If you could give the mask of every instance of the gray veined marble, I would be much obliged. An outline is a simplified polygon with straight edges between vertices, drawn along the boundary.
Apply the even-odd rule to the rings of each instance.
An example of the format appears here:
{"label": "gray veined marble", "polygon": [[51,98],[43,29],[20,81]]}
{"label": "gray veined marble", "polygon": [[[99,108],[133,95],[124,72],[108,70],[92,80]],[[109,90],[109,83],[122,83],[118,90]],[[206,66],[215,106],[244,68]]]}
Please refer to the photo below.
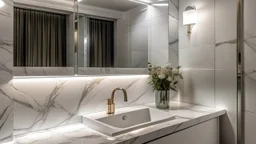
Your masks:
{"label": "gray veined marble", "polygon": [[0,84],[1,88],[0,86],[0,141],[3,142],[12,140],[13,130],[13,115],[14,109],[13,104],[12,97],[11,97],[7,94],[6,94],[4,90],[7,85],[8,84]]}
{"label": "gray veined marble", "polygon": [[169,42],[169,51],[168,62],[172,64],[173,67],[177,67],[179,63],[178,61],[179,59],[179,1],[177,0],[169,0],[169,17],[168,15],[169,23]]}
{"label": "gray veined marble", "polygon": [[13,120],[14,110],[13,97],[6,93],[6,90],[11,82],[13,76],[12,75],[13,69],[12,71],[13,63],[13,33],[12,35],[13,29],[12,25],[13,27],[13,21],[12,17],[13,13],[13,1],[11,0],[3,0],[5,4],[0,10],[0,32],[1,30],[0,37],[0,55],[1,53],[0,60],[0,142],[4,142],[11,141],[13,136]]}
{"label": "gray veined marble", "polygon": [[221,42],[215,44],[216,47],[218,47],[224,44],[236,44],[237,40],[238,39],[233,39],[235,40],[232,40]]}
{"label": "gray veined marble", "polygon": [[5,6],[1,9],[0,10],[0,16],[12,18],[12,11],[11,10],[13,6],[13,0],[3,0],[5,4]]}
{"label": "gray veined marble", "polygon": [[245,70],[244,73],[246,78],[254,82],[255,84],[256,82],[256,70]]}
{"label": "gray veined marble", "polygon": [[11,78],[12,76],[12,66],[10,64],[12,63],[13,47],[13,43],[9,41],[1,39],[0,40],[0,52],[1,50],[3,55],[0,62],[0,70],[3,70],[10,74]]}
{"label": "gray veined marble", "polygon": [[[1,110],[0,117],[0,139],[1,143],[3,141],[7,141],[12,140],[13,130],[12,132],[13,126],[13,104],[11,101],[3,110],[2,112]],[[1,107],[3,107],[2,105]]]}
{"label": "gray veined marble", "polygon": [[179,53],[178,44],[178,39],[173,42],[170,42],[169,45],[170,48],[168,49],[173,53],[178,57]]}
{"label": "gray veined marble", "polygon": [[10,14],[3,11],[0,11],[0,15],[2,16],[11,17],[11,15]]}
{"label": "gray veined marble", "polygon": [[244,39],[244,70],[255,70],[256,68],[255,62],[256,56],[256,36],[250,36]]}
{"label": "gray veined marble", "polygon": [[244,43],[252,49],[255,54],[256,52],[256,45],[250,42],[248,38],[247,40],[244,40]]}
{"label": "gray veined marble", "polygon": [[[190,127],[207,121],[211,119],[217,118],[225,114],[225,110],[199,106],[183,103],[175,102],[171,102],[171,108],[165,112],[178,116],[174,120],[165,122],[151,126],[135,131],[130,132],[119,136],[113,137],[108,137],[90,129],[84,125],[80,124],[81,125],[72,125],[64,127],[51,129],[18,137],[15,137],[14,144],[25,144],[29,143],[38,144],[49,144],[79,144],[83,143],[98,144],[139,144],[144,143],[157,138],[183,130]],[[154,104],[148,104],[146,105],[142,105],[142,107],[147,107],[150,108],[155,109]],[[129,109],[133,109],[140,108],[141,106],[135,106],[133,107],[125,108],[122,110]]]}
{"label": "gray veined marble", "polygon": [[179,14],[178,16],[179,8],[179,1],[177,0],[169,0],[169,15],[173,18],[177,20],[179,20]]}
{"label": "gray veined marble", "polygon": [[13,43],[12,42],[0,39],[0,49],[2,49],[6,51],[11,54],[13,54]]}
{"label": "gray veined marble", "polygon": [[13,43],[7,40],[0,39],[0,51],[1,55],[0,62],[0,83],[7,83],[13,78],[12,73],[13,75],[13,69],[12,71],[13,65]]}
{"label": "gray veined marble", "polygon": [[[44,101],[42,104],[37,98],[37,97],[32,96],[29,94],[20,90],[13,85],[13,90],[19,95],[14,97],[15,107],[16,108],[20,109],[24,109],[23,113],[27,112],[31,112],[27,116],[28,119],[32,118],[31,119],[29,124],[27,123],[26,119],[19,119],[20,115],[15,112],[18,116],[17,118],[15,115],[15,122],[17,123],[15,126],[19,125],[16,129],[15,127],[15,133],[17,134],[32,131],[34,131],[38,129],[44,129],[49,127],[46,125],[52,122],[50,125],[54,127],[71,123],[79,122],[79,117],[76,117],[76,115],[77,109],[75,112],[69,111],[60,103],[58,103],[56,99],[58,99],[60,95],[60,90],[64,88],[67,83],[67,81],[59,81],[61,82],[57,82],[55,86],[49,92],[49,94],[44,97]],[[52,116],[49,115],[51,114],[55,115],[56,119],[51,121],[47,119]],[[64,116],[60,114],[61,120],[57,114],[61,112],[66,114]],[[26,126],[22,126],[25,122]]]}
{"label": "gray veined marble", "polygon": [[178,5],[178,0],[170,0],[170,3],[176,7],[177,11],[179,10],[179,5],[178,7],[179,3]]}
{"label": "gray veined marble", "polygon": [[21,134],[44,129],[47,129],[63,125],[75,123],[81,123],[81,114],[87,114],[100,111],[104,111],[106,108],[106,99],[110,97],[112,90],[117,87],[121,87],[126,89],[128,93],[129,99],[128,103],[123,103],[119,97],[120,93],[117,93],[116,98],[116,107],[122,107],[152,102],[154,100],[152,88],[147,85],[148,79],[147,77],[138,77],[135,76],[131,77],[118,77],[96,78],[79,77],[75,78],[35,79],[14,79],[13,84],[4,92],[13,97],[14,101],[15,112],[14,119],[15,119],[14,124],[15,134]]}

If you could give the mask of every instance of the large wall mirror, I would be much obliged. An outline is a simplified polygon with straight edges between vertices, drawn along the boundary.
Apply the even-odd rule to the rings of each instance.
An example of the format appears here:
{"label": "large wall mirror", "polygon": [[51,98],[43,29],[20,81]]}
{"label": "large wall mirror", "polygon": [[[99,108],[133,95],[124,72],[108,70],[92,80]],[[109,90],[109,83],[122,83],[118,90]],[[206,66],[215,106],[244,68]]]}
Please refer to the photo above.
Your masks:
{"label": "large wall mirror", "polygon": [[64,0],[60,1],[46,0],[15,0],[14,3],[14,50],[13,54],[14,66],[14,76],[41,76],[64,75],[74,75],[74,67],[75,63],[74,48],[75,43],[74,34],[74,25],[75,11],[74,6],[75,2],[72,0]]}
{"label": "large wall mirror", "polygon": [[148,61],[156,65],[164,65],[169,62],[168,29],[168,1],[149,0],[145,1],[139,0],[81,0],[79,3],[79,13],[80,11],[78,22],[78,51],[77,55],[79,70],[79,74],[89,75],[92,74],[145,74],[147,73]]}
{"label": "large wall mirror", "polygon": [[73,75],[103,75],[116,74],[120,75],[141,74],[147,74],[148,62],[160,66],[164,65],[172,61],[169,45],[169,5],[167,0],[72,0],[60,0],[56,1],[50,0],[15,0],[14,17],[14,76],[40,76]]}

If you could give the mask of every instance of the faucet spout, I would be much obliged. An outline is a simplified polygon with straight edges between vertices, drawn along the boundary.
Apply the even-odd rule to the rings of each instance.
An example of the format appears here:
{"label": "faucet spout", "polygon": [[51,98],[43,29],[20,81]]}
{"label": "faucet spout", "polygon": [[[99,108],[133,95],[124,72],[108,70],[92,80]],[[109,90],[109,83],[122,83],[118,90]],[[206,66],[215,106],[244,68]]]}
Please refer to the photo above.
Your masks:
{"label": "faucet spout", "polygon": [[128,98],[126,90],[121,88],[117,88],[113,90],[111,97],[112,100],[114,101],[115,92],[119,90],[121,90],[123,92],[124,96],[124,101],[127,102],[128,100]]}
{"label": "faucet spout", "polygon": [[128,98],[126,90],[121,88],[117,88],[113,90],[112,94],[110,99],[107,99],[107,114],[110,115],[114,114],[115,112],[115,105],[114,101],[115,93],[116,91],[121,90],[123,93],[124,97],[124,101],[127,102],[128,100]]}

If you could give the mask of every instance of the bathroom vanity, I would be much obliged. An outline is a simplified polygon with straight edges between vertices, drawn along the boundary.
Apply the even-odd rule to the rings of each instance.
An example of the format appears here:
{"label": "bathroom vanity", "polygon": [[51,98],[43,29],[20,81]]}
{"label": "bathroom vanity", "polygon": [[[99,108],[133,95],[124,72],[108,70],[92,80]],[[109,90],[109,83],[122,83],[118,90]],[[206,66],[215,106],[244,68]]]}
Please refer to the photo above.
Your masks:
{"label": "bathroom vanity", "polygon": [[[142,113],[147,108],[153,111],[161,111],[162,113],[158,115],[164,114],[168,114],[175,117],[168,120],[138,128],[129,132],[121,133],[114,136],[110,136],[106,133],[104,134],[98,130],[94,130],[89,123],[85,124],[79,124],[67,126],[60,128],[56,128],[19,137],[15,138],[16,143],[23,144],[29,143],[40,144],[44,143],[51,144],[67,143],[78,144],[103,144],[139,144],[143,143],[154,144],[183,144],[187,143],[198,144],[218,144],[219,138],[219,124],[218,120],[220,116],[225,115],[226,111],[225,110],[206,107],[189,104],[185,103],[175,102],[171,102],[171,108],[168,110],[161,110],[155,109],[154,104],[149,104],[118,109],[117,108],[116,115],[131,113],[138,110]],[[103,113],[101,112],[83,116],[83,118],[90,118],[101,115]],[[165,116],[164,120],[169,116],[167,115]],[[151,116],[155,115],[153,112]],[[154,117],[151,119],[155,119]]]}
{"label": "bathroom vanity", "polygon": [[177,144],[189,144],[187,143],[196,144],[219,144],[219,122],[218,118],[217,118],[210,120],[191,127],[181,131],[165,136],[159,138],[146,143],[150,144],[168,144],[172,143]]}
{"label": "bathroom vanity", "polygon": [[[237,51],[240,46],[239,42],[243,42],[243,36],[237,36],[244,28],[237,29],[237,4],[242,4],[235,1],[209,0],[69,0],[0,0],[0,49],[1,53],[0,68],[0,143],[17,144],[130,144],[139,144],[143,143],[156,144],[218,144],[219,138],[222,144],[236,144],[242,131],[241,117],[240,94],[243,90],[238,89],[239,83],[243,79],[241,74],[243,66],[248,70],[245,84],[250,88],[254,88],[252,78],[256,69],[252,59],[245,62],[246,66],[237,63],[242,51]],[[172,67],[182,66],[184,80],[179,83],[179,93],[171,93],[172,100],[197,104],[193,105],[184,103],[172,102],[170,110],[156,110],[154,103],[155,99],[153,89],[148,83],[148,62],[157,66],[164,66],[168,63],[172,63]],[[128,101],[122,99],[118,92],[115,100],[116,112],[120,117],[106,115],[106,99],[110,97],[111,93],[117,87],[122,87],[127,91]],[[250,123],[254,121],[253,114],[254,109],[247,109],[245,131],[255,130]],[[246,101],[253,102],[254,91],[249,89]],[[113,114],[113,97],[108,102],[110,107],[109,112]],[[103,112],[104,116],[93,119],[89,116],[98,114]],[[253,53],[249,49],[245,51],[251,57]],[[108,24],[109,33],[103,27]],[[192,10],[192,16],[188,14],[188,10]],[[221,106],[227,110],[216,109]],[[186,19],[193,21],[183,23]],[[250,33],[249,38],[251,43],[252,38]],[[256,26],[253,24],[245,27]],[[105,37],[101,37],[104,31]],[[254,137],[252,132],[252,142]]]}

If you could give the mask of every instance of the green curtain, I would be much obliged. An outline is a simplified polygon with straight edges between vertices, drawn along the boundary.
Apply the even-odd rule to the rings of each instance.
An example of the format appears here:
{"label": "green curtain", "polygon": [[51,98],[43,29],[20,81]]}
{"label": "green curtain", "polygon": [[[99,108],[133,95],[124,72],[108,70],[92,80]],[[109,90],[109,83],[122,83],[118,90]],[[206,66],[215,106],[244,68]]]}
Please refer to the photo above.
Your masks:
{"label": "green curtain", "polygon": [[67,21],[66,19],[66,15],[52,13],[34,10],[19,8],[15,7],[14,10],[14,66],[29,67],[62,67],[67,65],[66,54],[67,45],[66,41],[67,37],[66,38],[67,29],[66,25]]}
{"label": "green curtain", "polygon": [[113,21],[101,20],[102,19],[89,18],[89,63],[90,67],[114,67],[114,23]]}

